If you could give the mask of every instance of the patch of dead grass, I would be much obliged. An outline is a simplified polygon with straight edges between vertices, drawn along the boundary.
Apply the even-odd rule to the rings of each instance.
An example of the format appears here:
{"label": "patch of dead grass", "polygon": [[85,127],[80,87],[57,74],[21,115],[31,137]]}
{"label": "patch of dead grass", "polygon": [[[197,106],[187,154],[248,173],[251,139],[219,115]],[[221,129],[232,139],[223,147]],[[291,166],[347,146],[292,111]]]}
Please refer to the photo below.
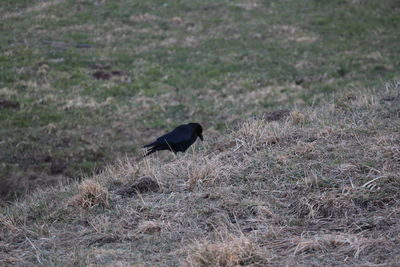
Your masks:
{"label": "patch of dead grass", "polygon": [[251,0],[240,3],[231,4],[233,5],[244,9],[250,11],[256,9],[262,8],[263,6],[258,2],[260,1],[249,1]]}
{"label": "patch of dead grass", "polygon": [[54,1],[50,1],[40,2],[32,6],[25,9],[23,9],[17,12],[13,12],[7,13],[1,16],[1,19],[4,20],[12,18],[22,17],[28,14],[33,12],[37,12],[42,11],[49,8],[50,7],[60,4],[64,2],[64,0],[52,0]]}
{"label": "patch of dead grass", "polygon": [[89,210],[97,206],[108,208],[110,207],[109,200],[109,194],[107,188],[101,185],[97,182],[93,180],[87,179],[82,182],[78,187],[79,193],[68,201],[68,205],[71,206],[76,207],[83,210]]}
{"label": "patch of dead grass", "polygon": [[297,110],[295,110],[290,113],[290,117],[293,124],[304,124],[306,121],[306,116],[304,114]]}
{"label": "patch of dead grass", "polygon": [[302,237],[294,239],[293,242],[297,244],[293,250],[294,255],[313,252],[319,251],[320,252],[325,253],[333,249],[337,253],[348,255],[357,258],[365,251],[375,248],[377,246],[383,246],[389,243],[383,239],[375,239],[364,237],[360,234],[355,234],[339,233],[337,234],[321,234],[310,237]]}
{"label": "patch of dead grass", "polygon": [[88,97],[83,97],[79,96],[79,97],[67,100],[66,103],[62,108],[66,110],[76,108],[86,108],[97,109],[109,105],[113,102],[113,98],[112,97],[108,97],[105,101],[98,103],[94,98]]}
{"label": "patch of dead grass", "polygon": [[219,242],[211,242],[206,240],[195,244],[190,248],[186,260],[183,265],[188,266],[200,267],[203,266],[241,266],[255,264],[260,264],[268,258],[268,253],[264,251],[254,242],[250,239],[244,236],[239,237],[231,237]]}
{"label": "patch of dead grass", "polygon": [[145,14],[134,15],[130,16],[129,19],[131,22],[138,23],[147,22],[151,22],[155,21],[160,20],[160,18],[154,15],[147,13],[143,13]]}
{"label": "patch of dead grass", "polygon": [[294,150],[295,155],[306,159],[315,159],[318,155],[319,154],[315,143],[309,143],[299,142],[299,144],[297,144]]}
{"label": "patch of dead grass", "polygon": [[[294,95],[304,91],[304,88],[300,86],[293,83],[280,84],[262,87],[260,89],[248,91],[244,93],[239,94],[235,94],[229,93],[233,91],[243,90],[247,83],[252,82],[245,79],[240,79],[233,82],[229,82],[223,90],[228,93],[223,100],[229,102],[233,102],[237,105],[255,105],[260,104],[272,98],[274,99],[274,102],[279,103],[285,102],[288,98],[288,92]],[[301,103],[302,99],[296,99],[296,103]]]}
{"label": "patch of dead grass", "polygon": [[196,185],[203,186],[211,186],[217,182],[226,179],[238,172],[242,164],[233,161],[229,163],[225,162],[224,155],[223,153],[217,155],[212,153],[207,155],[205,153],[193,151],[193,154],[188,153],[174,157],[174,160],[163,165],[154,157],[148,157],[134,164],[130,163],[126,163],[124,166],[124,174],[117,179],[135,181],[137,178],[146,176],[151,177],[157,181],[161,188],[161,190],[172,181],[176,181],[176,179],[185,181],[185,188],[192,191]]}
{"label": "patch of dead grass", "polygon": [[245,121],[241,124],[240,128],[232,132],[231,138],[236,141],[237,145],[236,151],[241,147],[243,147],[249,151],[258,150],[268,145],[278,144],[283,141],[284,133],[283,134],[284,129],[288,129],[288,124],[280,124],[277,122],[268,122],[263,119],[251,119]]}
{"label": "patch of dead grass", "polygon": [[[13,216],[8,216],[0,215],[0,224],[1,228],[7,232],[7,236],[18,236],[23,233],[23,230],[18,226],[18,222],[16,220]],[[0,235],[0,239],[5,239],[5,235]]]}
{"label": "patch of dead grass", "polygon": [[318,40],[318,38],[316,34],[312,33],[308,33],[304,31],[304,30],[298,27],[291,25],[274,25],[270,28],[270,32],[275,35],[280,37],[289,42],[311,43],[312,43]]}
{"label": "patch of dead grass", "polygon": [[360,186],[356,188],[348,187],[341,190],[334,189],[326,192],[321,192],[301,197],[295,200],[291,205],[292,212],[301,218],[317,219],[324,218],[339,218],[344,217],[346,218],[358,214],[362,214],[368,211],[378,210],[383,208],[387,205],[394,205],[394,196],[374,195],[366,189],[365,189]]}
{"label": "patch of dead grass", "polygon": [[203,183],[210,185],[214,184],[218,180],[226,178],[236,173],[237,168],[239,168],[239,165],[227,164],[219,157],[214,155],[204,157],[200,162],[195,160],[190,162],[185,167],[188,178],[187,183],[187,188],[192,191],[196,184]]}
{"label": "patch of dead grass", "polygon": [[7,88],[1,88],[0,91],[0,95],[5,96],[12,96],[17,95],[18,92],[15,90],[14,90]]}
{"label": "patch of dead grass", "polygon": [[151,234],[159,232],[166,230],[170,230],[172,225],[167,222],[158,220],[152,220],[150,221],[144,221],[140,222],[135,232],[137,234]]}

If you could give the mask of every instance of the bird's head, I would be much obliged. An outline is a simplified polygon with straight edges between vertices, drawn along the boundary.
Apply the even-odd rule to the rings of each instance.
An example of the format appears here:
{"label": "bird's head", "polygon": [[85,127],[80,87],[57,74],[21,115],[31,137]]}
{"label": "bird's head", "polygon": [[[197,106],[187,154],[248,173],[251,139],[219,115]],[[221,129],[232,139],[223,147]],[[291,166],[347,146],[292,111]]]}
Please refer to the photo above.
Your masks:
{"label": "bird's head", "polygon": [[203,141],[203,137],[202,134],[203,130],[201,125],[198,123],[189,123],[188,125],[194,129],[195,129],[195,131],[197,135],[200,139],[202,141]]}

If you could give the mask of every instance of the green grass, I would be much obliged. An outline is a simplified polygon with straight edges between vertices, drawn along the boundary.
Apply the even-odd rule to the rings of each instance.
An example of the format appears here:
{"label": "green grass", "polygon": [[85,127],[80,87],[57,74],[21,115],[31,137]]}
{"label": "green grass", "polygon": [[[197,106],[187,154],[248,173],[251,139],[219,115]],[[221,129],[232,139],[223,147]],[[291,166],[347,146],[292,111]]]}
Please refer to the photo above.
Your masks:
{"label": "green grass", "polygon": [[[20,171],[27,172],[33,170],[40,174],[51,175],[49,168],[53,161],[65,163],[67,167],[62,173],[64,177],[74,178],[91,172],[91,167],[99,168],[119,157],[135,157],[140,155],[140,146],[162,132],[184,122],[197,121],[220,131],[235,120],[268,111],[283,106],[315,104],[330,94],[354,88],[373,87],[385,81],[399,77],[400,59],[398,2],[394,0],[382,1],[278,1],[181,1],[170,3],[163,1],[19,1],[2,1],[0,9],[0,97],[21,103],[20,109],[1,109],[0,150],[1,171],[0,181],[11,180]],[[91,75],[102,66],[107,71],[122,71],[122,76],[114,76],[109,80],[97,80]],[[52,157],[51,163],[38,160],[25,160],[46,154]]]}

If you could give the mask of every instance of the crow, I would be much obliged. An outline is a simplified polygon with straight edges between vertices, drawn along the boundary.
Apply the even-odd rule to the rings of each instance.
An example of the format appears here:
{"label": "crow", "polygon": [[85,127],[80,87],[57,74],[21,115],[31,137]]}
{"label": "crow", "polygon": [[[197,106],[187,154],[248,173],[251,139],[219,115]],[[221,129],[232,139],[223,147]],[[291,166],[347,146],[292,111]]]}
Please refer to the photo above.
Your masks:
{"label": "crow", "polygon": [[175,153],[179,152],[185,152],[196,140],[198,136],[202,142],[203,141],[202,130],[203,132],[202,126],[198,123],[189,123],[187,124],[181,125],[177,127],[172,131],[160,137],[155,141],[142,147],[149,149],[145,155],[145,157],[157,151],[164,150],[169,150]]}

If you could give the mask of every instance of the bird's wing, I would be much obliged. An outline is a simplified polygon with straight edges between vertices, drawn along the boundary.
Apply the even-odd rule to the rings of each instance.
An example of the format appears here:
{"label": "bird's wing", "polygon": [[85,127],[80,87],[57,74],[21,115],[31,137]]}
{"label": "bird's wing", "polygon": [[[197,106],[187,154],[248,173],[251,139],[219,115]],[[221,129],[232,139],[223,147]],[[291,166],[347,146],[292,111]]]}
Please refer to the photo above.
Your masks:
{"label": "bird's wing", "polygon": [[145,148],[150,147],[156,145],[158,141],[156,140],[157,141],[144,145],[143,148]]}
{"label": "bird's wing", "polygon": [[166,138],[168,134],[166,134],[158,138],[157,139],[157,140],[151,143],[144,145],[143,148],[152,147],[160,146],[161,145],[165,144],[165,138]]}
{"label": "bird's wing", "polygon": [[165,145],[165,143],[168,143],[168,145],[172,146],[177,144],[184,143],[191,139],[193,135],[193,130],[190,126],[186,125],[180,125],[172,131],[160,137],[155,141],[144,146],[143,147],[145,148],[150,147],[154,147],[162,145]]}
{"label": "bird's wing", "polygon": [[191,139],[193,134],[193,130],[190,126],[186,125],[182,125],[175,128],[172,132],[165,134],[165,135],[158,138],[157,141],[163,142],[167,142],[169,144],[173,145],[182,143],[186,142]]}

